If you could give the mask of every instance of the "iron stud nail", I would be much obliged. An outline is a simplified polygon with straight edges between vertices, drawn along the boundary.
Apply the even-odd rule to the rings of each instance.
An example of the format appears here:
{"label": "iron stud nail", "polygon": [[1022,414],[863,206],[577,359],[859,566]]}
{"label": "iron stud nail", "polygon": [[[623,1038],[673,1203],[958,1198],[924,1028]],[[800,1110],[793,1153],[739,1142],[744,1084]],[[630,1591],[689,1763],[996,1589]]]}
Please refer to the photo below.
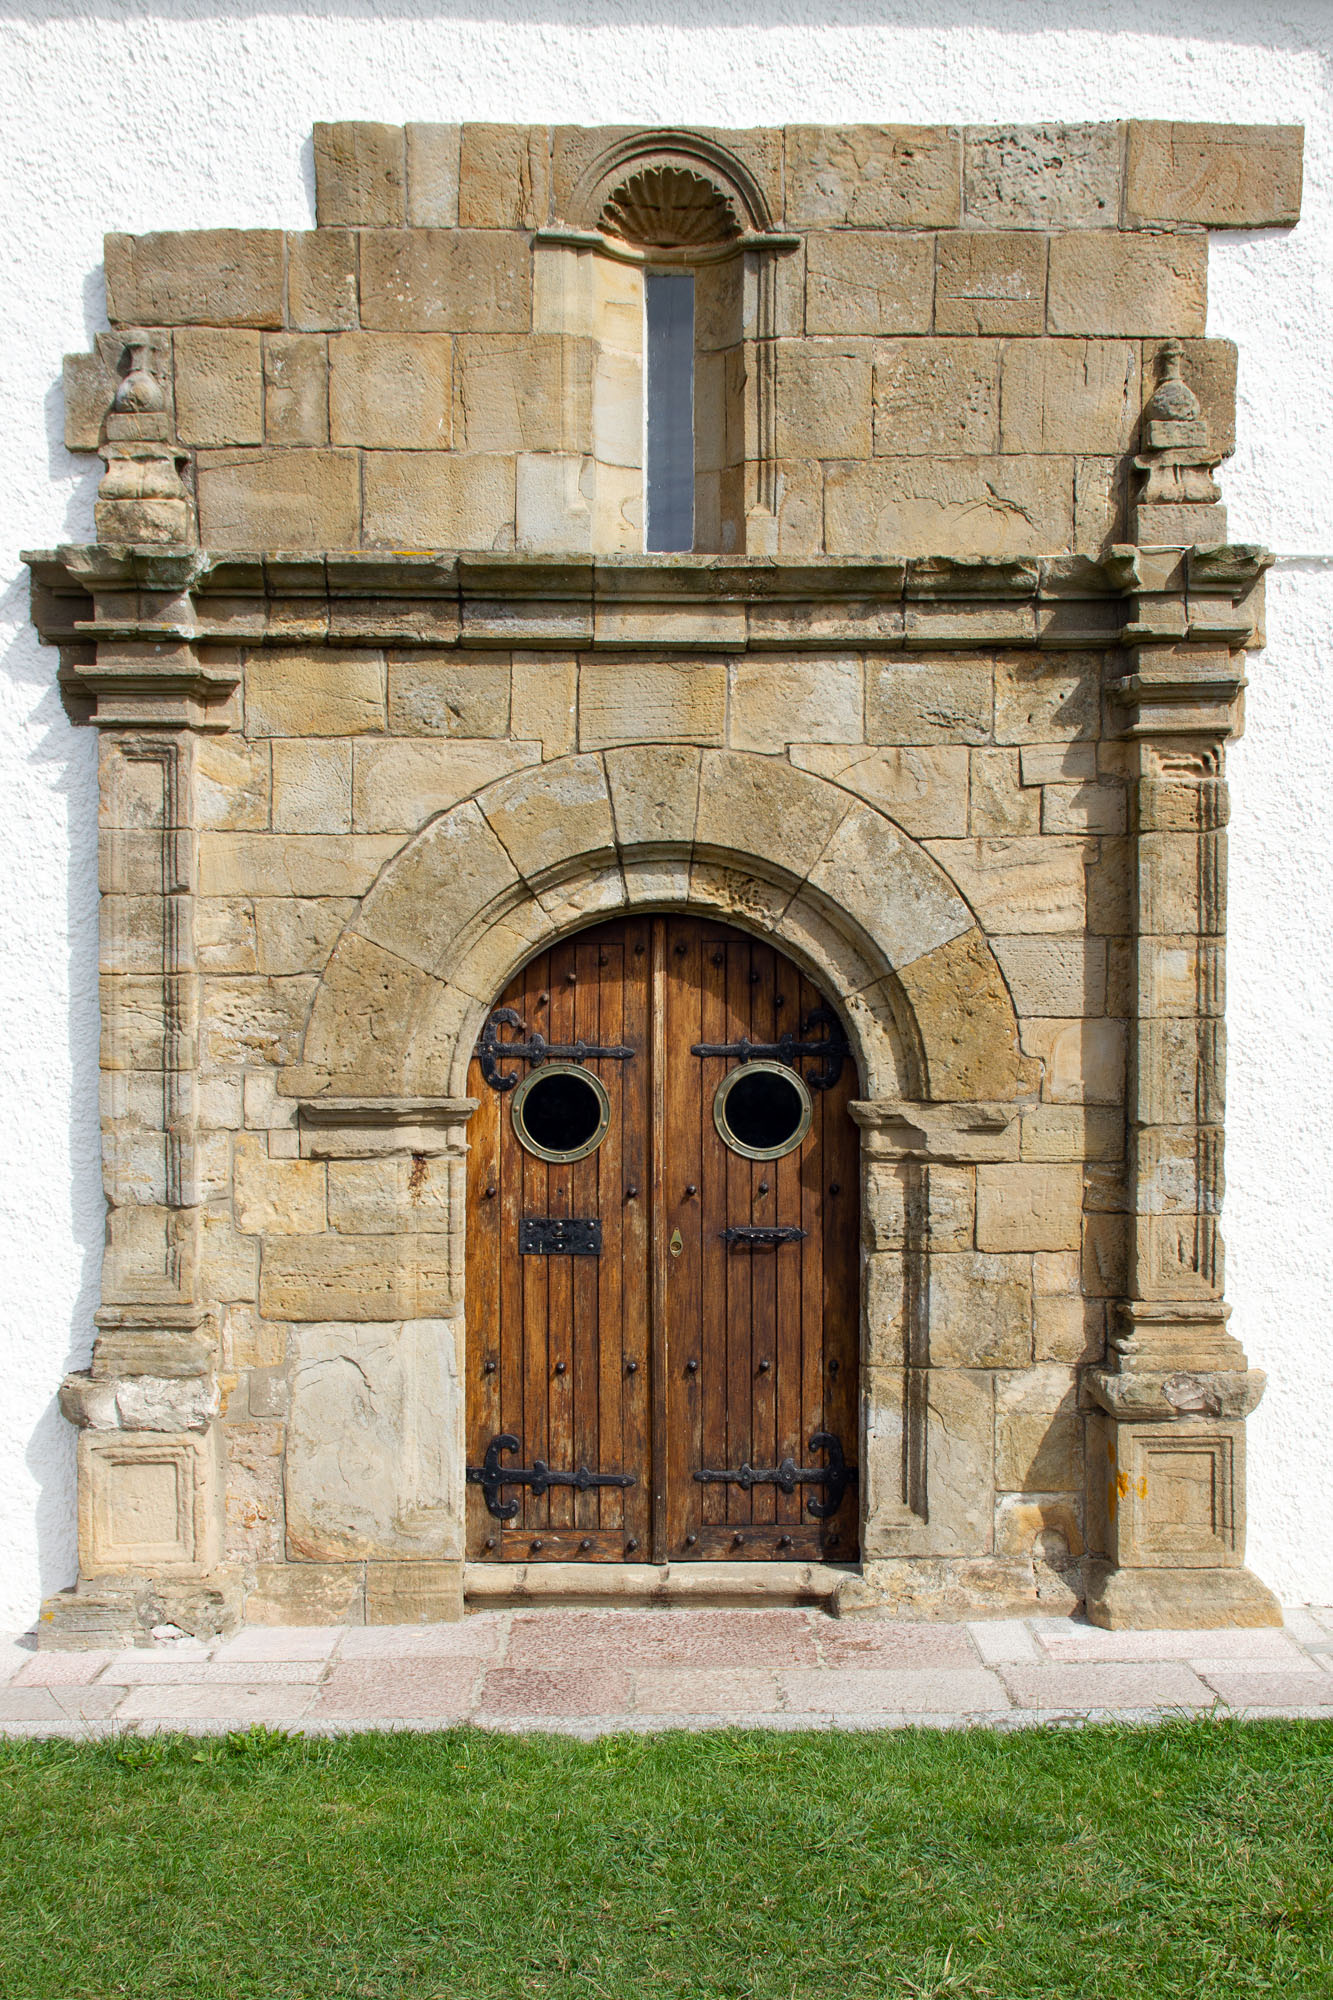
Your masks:
{"label": "iron stud nail", "polygon": [[767,1358],[762,1358],[758,1364],[758,1373],[765,1374],[771,1370],[771,1361]]}
{"label": "iron stud nail", "polygon": [[631,1201],[637,1198],[639,1191],[638,1184],[630,1183],[626,1189],[626,1199]]}
{"label": "iron stud nail", "polygon": [[697,1359],[692,1358],[686,1362],[686,1372],[689,1374],[695,1374],[698,1370],[699,1364]]}
{"label": "iron stud nail", "polygon": [[793,1538],[789,1535],[785,1534],[778,1539],[778,1548],[791,1547],[793,1544]]}
{"label": "iron stud nail", "polygon": [[625,1544],[626,1552],[631,1553],[637,1550],[639,1546],[639,1540],[635,1537],[630,1537]]}
{"label": "iron stud nail", "polygon": [[555,1364],[554,1372],[558,1376],[563,1376],[567,1371],[567,1365],[564,1361],[560,1361]]}
{"label": "iron stud nail", "polygon": [[483,1371],[485,1375],[492,1375],[497,1371],[498,1364],[494,1358],[485,1360]]}
{"label": "iron stud nail", "polygon": [[497,1545],[497,1539],[494,1535],[486,1538],[484,1546],[489,1550],[493,1550]]}
{"label": "iron stud nail", "polygon": [[685,1194],[687,1198],[692,1198],[696,1196],[697,1192],[697,1185],[692,1183],[686,1185]]}
{"label": "iron stud nail", "polygon": [[626,1370],[628,1374],[632,1376],[638,1372],[639,1364],[636,1359],[629,1359],[626,1364]]}
{"label": "iron stud nail", "polygon": [[697,1542],[697,1534],[691,1532],[686,1535],[684,1539],[684,1545],[687,1547],[695,1546]]}
{"label": "iron stud nail", "polygon": [[585,1537],[581,1539],[579,1546],[581,1550],[586,1552],[591,1549],[593,1545],[590,1537]]}
{"label": "iron stud nail", "polygon": [[539,1538],[533,1540],[530,1545],[531,1549],[534,1553],[541,1551],[544,1545],[542,1540]]}

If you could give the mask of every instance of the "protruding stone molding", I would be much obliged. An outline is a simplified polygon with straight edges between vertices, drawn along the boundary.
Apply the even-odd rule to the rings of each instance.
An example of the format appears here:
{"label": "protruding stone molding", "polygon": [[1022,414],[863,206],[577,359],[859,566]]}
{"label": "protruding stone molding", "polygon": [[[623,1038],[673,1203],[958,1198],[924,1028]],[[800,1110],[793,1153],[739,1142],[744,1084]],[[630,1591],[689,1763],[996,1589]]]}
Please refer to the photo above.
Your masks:
{"label": "protruding stone molding", "polygon": [[[69,650],[72,679],[94,665],[93,646],[194,648],[194,666],[175,654],[175,670],[201,673],[206,702],[224,701],[229,663],[200,648],[312,645],[617,650],[648,643],[655,653],[847,647],[878,653],[1014,649],[1116,652],[1110,690],[1134,730],[1135,713],[1178,707],[1186,690],[1213,715],[1217,700],[1233,702],[1243,680],[1240,649],[1262,643],[1262,579],[1272,557],[1252,545],[1165,551],[1118,546],[1105,558],[1069,557],[1035,560],[659,555],[618,556],[449,553],[268,555],[98,546],[29,553],[33,617],[43,641]],[[1142,684],[1131,684],[1137,662],[1124,647],[1140,648]],[[1204,648],[1198,660],[1178,649],[1187,640]]]}
{"label": "protruding stone molding", "polygon": [[1020,1055],[1013,1002],[973,914],[941,865],[881,812],[835,784],[751,753],[647,745],[569,756],[500,780],[430,822],[383,870],[335,947],[311,1006],[301,1066],[287,1074],[286,1094],[307,1098],[373,1090],[389,1095],[463,1094],[473,1043],[494,996],[527,958],[564,934],[625,908],[694,906],[779,941],[823,989],[840,996],[866,1085],[900,1091],[910,1072],[924,1098],[1022,1096],[1032,1066]]}
{"label": "protruding stone molding", "polygon": [[473,1098],[387,1097],[377,1098],[304,1098],[298,1105],[301,1157],[312,1159],[366,1159],[403,1155],[463,1159],[466,1154],[466,1127],[479,1101]]}
{"label": "protruding stone molding", "polygon": [[1019,1159],[1019,1104],[975,1101],[956,1103],[889,1099],[851,1102],[849,1111],[861,1130],[865,1156],[872,1159],[967,1164],[1012,1161]]}

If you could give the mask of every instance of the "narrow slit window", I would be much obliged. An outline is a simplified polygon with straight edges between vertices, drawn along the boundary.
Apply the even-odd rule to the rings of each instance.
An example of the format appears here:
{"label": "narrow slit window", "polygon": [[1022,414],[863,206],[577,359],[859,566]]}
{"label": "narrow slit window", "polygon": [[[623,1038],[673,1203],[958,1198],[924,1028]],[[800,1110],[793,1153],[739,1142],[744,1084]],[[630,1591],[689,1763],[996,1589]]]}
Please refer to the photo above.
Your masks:
{"label": "narrow slit window", "polygon": [[691,551],[694,541],[694,279],[691,273],[645,272],[646,369],[645,374],[645,443],[646,551]]}

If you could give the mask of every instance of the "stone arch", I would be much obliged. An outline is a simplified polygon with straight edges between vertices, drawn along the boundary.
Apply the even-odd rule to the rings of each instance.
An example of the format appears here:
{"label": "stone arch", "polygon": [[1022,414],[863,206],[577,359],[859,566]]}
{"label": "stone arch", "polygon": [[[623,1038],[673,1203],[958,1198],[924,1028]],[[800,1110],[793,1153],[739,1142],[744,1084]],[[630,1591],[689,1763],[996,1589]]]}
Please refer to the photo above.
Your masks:
{"label": "stone arch", "polygon": [[966,902],[941,865],[876,807],[828,780],[754,753],[649,744],[570,755],[501,779],[431,820],[384,868],[335,947],[313,1002],[301,1068],[288,1085],[302,1095],[462,1095],[469,1056],[485,1012],[516,969],[556,938],[627,908],[695,906],[774,939],[838,1000],[857,1048],[863,1086],[871,1097],[947,1101],[1012,1101],[1027,1081],[1013,1008],[997,963]]}
{"label": "stone arch", "polygon": [[566,203],[564,220],[576,227],[594,231],[600,228],[605,205],[629,177],[654,170],[702,177],[713,185],[722,201],[732,209],[743,228],[756,233],[769,233],[775,225],[768,199],[758,179],[735,152],[708,134],[679,128],[657,128],[621,134],[589,161],[573,186]]}

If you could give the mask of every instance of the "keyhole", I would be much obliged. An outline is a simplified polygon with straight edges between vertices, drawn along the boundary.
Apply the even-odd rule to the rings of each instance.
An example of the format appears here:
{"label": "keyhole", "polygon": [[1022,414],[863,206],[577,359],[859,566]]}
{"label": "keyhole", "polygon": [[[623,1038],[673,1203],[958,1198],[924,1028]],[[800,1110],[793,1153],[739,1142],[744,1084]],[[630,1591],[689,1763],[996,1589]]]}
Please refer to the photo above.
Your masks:
{"label": "keyhole", "polygon": [[673,1231],[669,1241],[669,1251],[674,1258],[683,1255],[683,1238],[678,1228]]}

